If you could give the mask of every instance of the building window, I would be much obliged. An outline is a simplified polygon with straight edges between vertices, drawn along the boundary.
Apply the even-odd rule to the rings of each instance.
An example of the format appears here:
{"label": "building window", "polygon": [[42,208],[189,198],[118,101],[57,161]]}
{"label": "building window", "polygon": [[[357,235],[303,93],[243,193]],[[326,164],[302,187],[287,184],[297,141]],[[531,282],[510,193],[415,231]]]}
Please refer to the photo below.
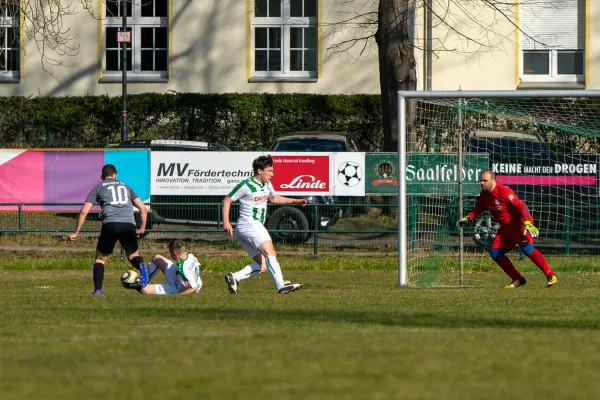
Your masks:
{"label": "building window", "polygon": [[317,78],[318,66],[318,39],[317,0],[255,0],[252,16],[252,62],[253,70],[251,80],[266,80],[279,81],[284,80],[313,81]]}
{"label": "building window", "polygon": [[520,61],[522,82],[584,82],[585,36],[585,0],[546,0],[542,2],[520,3],[521,54]]}
{"label": "building window", "polygon": [[18,80],[20,76],[20,18],[19,3],[14,0],[0,0],[0,82],[5,81]]}
{"label": "building window", "polygon": [[168,0],[145,0],[140,2],[128,0],[126,4],[127,20],[127,30],[131,30],[131,43],[117,43],[117,32],[122,30],[122,0],[106,0],[104,5],[103,34],[103,79],[121,80],[124,64],[122,57],[122,46],[127,45],[127,62],[128,80],[157,81],[163,81],[168,78],[168,42],[169,31],[168,26]]}

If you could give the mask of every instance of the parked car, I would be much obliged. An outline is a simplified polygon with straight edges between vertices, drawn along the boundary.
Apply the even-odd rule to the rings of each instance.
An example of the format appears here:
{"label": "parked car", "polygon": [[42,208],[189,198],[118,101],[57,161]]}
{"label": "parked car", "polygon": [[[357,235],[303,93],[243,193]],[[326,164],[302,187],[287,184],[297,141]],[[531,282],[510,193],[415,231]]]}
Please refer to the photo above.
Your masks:
{"label": "parked car", "polygon": [[115,147],[132,148],[149,148],[153,151],[231,151],[227,146],[216,143],[210,143],[199,141],[171,140],[126,140],[114,146]]}
{"label": "parked car", "polygon": [[[200,196],[178,195],[150,195],[151,211],[147,225],[149,229],[157,223],[202,226],[220,226],[222,219],[220,213],[220,205],[224,195],[209,196],[205,195]],[[268,209],[269,213],[265,222],[268,229],[274,231],[281,230],[286,232],[271,232],[274,241],[294,244],[305,243],[313,235],[309,232],[296,232],[314,230],[327,230],[336,223],[340,216],[339,212],[327,207],[320,208],[318,217],[314,215],[315,208],[310,206],[304,207],[295,207],[270,204]],[[131,140],[120,143],[115,147],[134,148],[149,148],[154,151],[230,151],[230,149],[222,144],[190,141],[170,140]],[[309,204],[332,204],[334,199],[330,196],[311,196],[306,198]],[[234,226],[237,219],[237,204],[233,203],[231,213],[231,221]],[[193,203],[201,203],[206,205],[189,206]]]}
{"label": "parked car", "polygon": [[346,133],[338,132],[314,131],[308,131],[304,132],[292,132],[281,135],[270,147],[270,151],[306,152],[335,152],[358,151],[356,145]]}

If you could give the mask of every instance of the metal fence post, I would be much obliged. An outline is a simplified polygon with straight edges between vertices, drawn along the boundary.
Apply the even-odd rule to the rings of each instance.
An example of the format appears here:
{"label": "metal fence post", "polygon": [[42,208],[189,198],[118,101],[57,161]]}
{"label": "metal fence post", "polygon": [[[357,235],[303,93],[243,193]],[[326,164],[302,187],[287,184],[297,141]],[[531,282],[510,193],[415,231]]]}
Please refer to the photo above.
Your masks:
{"label": "metal fence post", "polygon": [[410,216],[411,242],[411,248],[414,252],[416,244],[417,215],[419,200],[411,196],[409,202],[409,206],[411,210]]}
{"label": "metal fence post", "polygon": [[313,247],[313,257],[317,258],[318,256],[318,215],[319,211],[318,209],[318,205],[314,205],[315,210],[314,211],[314,231],[313,236],[314,234]]}
{"label": "metal fence post", "polygon": [[570,227],[570,213],[571,215],[570,208],[571,204],[570,199],[566,199],[566,205],[565,226],[565,254],[568,255],[570,254],[571,230]]}
{"label": "metal fence post", "polygon": [[46,148],[50,147],[50,142],[51,134],[50,127],[51,121],[51,117],[47,116],[44,117],[45,137],[45,146]]}

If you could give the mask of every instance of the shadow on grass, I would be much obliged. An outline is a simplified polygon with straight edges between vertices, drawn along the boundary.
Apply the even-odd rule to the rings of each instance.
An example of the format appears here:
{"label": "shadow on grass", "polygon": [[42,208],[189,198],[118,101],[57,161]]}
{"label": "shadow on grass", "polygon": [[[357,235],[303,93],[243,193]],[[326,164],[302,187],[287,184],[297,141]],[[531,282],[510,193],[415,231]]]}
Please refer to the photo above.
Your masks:
{"label": "shadow on grass", "polygon": [[[594,319],[582,320],[575,316],[555,314],[557,319],[547,320],[548,314],[541,314],[537,320],[535,316],[527,315],[519,317],[509,317],[469,315],[459,315],[446,312],[412,312],[404,310],[394,311],[371,311],[285,309],[226,309],[213,307],[201,308],[184,307],[148,309],[144,307],[139,307],[134,306],[123,312],[124,317],[133,313],[138,317],[146,317],[170,319],[195,318],[205,321],[218,321],[229,320],[239,322],[248,321],[254,323],[258,322],[291,325],[295,322],[303,323],[347,323],[414,328],[418,327],[437,328],[496,328],[519,329],[541,329],[546,328],[576,330],[600,330],[600,319]],[[78,309],[89,316],[110,314],[114,317],[117,310],[111,309],[86,309]]]}

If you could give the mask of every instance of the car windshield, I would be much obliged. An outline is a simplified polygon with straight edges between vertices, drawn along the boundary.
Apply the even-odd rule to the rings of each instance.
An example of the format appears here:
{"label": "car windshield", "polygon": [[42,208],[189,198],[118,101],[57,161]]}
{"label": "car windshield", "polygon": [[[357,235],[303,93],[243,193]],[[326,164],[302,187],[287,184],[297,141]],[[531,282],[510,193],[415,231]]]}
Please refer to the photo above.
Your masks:
{"label": "car windshield", "polygon": [[296,139],[292,140],[284,140],[276,142],[272,149],[274,151],[287,151],[310,152],[345,152],[346,148],[345,143],[341,141],[314,139]]}

